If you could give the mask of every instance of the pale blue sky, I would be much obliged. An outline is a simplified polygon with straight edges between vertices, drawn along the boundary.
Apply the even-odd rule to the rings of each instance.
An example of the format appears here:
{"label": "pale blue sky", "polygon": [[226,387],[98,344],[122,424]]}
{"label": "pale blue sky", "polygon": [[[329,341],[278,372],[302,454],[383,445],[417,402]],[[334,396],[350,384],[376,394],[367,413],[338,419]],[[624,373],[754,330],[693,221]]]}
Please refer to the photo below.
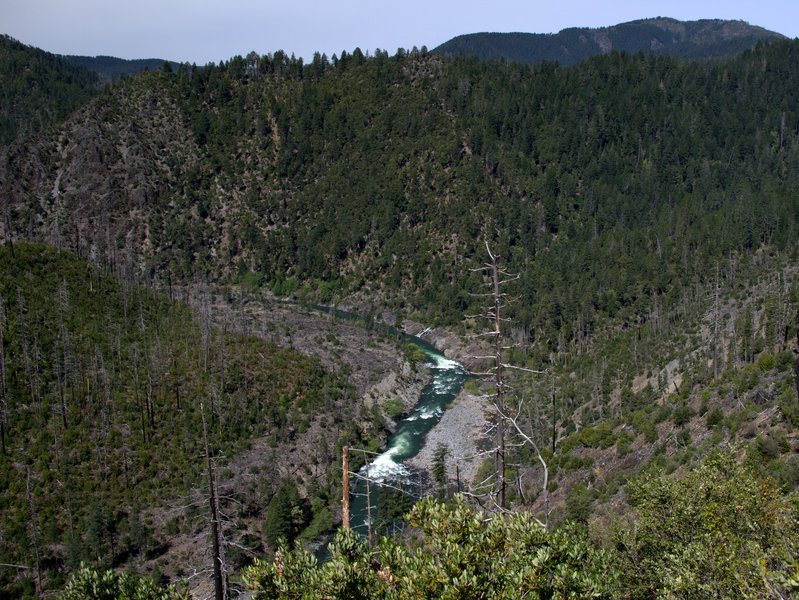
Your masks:
{"label": "pale blue sky", "polygon": [[223,0],[0,0],[0,33],[6,33],[22,42],[59,54],[110,55],[126,58],[159,58],[203,64],[254,51],[262,55],[280,49],[309,60],[316,50],[330,55],[358,47],[371,53],[378,47],[393,54],[397,48],[434,47],[457,35],[482,31],[552,33],[567,27],[601,27],[641,18],[664,16],[687,20],[706,18],[741,19],[791,37],[799,37],[799,1],[795,0],[671,0],[654,3],[646,0],[478,0]]}

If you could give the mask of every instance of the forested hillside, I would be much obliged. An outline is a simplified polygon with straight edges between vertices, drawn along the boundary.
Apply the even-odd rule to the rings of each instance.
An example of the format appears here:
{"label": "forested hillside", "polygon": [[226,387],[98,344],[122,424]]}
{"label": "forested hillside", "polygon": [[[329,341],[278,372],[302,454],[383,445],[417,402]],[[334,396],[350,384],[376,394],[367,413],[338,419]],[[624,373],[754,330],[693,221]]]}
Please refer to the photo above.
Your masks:
{"label": "forested hillside", "polygon": [[[280,535],[296,536],[305,531],[312,539],[331,527],[338,504],[337,450],[343,442],[366,447],[382,432],[360,416],[353,385],[312,358],[251,335],[235,334],[213,325],[207,312],[196,315],[185,305],[124,280],[118,281],[70,254],[40,245],[17,244],[0,249],[0,335],[2,384],[0,477],[2,481],[0,559],[0,595],[11,598],[62,587],[66,575],[85,561],[101,566],[143,569],[150,575],[181,577],[195,568],[205,569],[209,522],[203,415],[207,424],[207,440],[215,461],[221,509],[226,512],[225,539],[260,552]],[[226,559],[236,569],[248,554],[230,550]],[[302,455],[290,453],[298,445],[305,449]]]}
{"label": "forested hillside", "polygon": [[606,319],[641,320],[657,303],[667,311],[693,283],[709,281],[718,261],[765,246],[787,250],[797,237],[797,46],[787,41],[756,48],[728,61],[705,63],[614,53],[561,69],[550,63],[532,67],[464,59],[449,61],[419,53],[365,57],[360,51],[305,65],[281,55],[232,61],[193,72],[153,73],[114,86],[58,130],[3,156],[0,171],[9,184],[3,202],[3,238],[42,239],[110,264],[126,263],[145,277],[233,281],[251,272],[280,295],[310,284],[324,302],[335,297],[382,294],[390,305],[427,321],[455,324],[474,306],[468,295],[479,283],[469,267],[482,262],[484,236],[521,276],[518,315],[542,352],[587,336]]}
{"label": "forested hillside", "polygon": [[99,78],[95,73],[41,50],[27,46],[5,35],[0,35],[0,147],[15,140],[37,132],[55,120],[62,120],[99,91]]}
{"label": "forested hillside", "polygon": [[[280,536],[313,540],[337,520],[337,455],[343,442],[375,450],[401,404],[366,390],[393,369],[360,357],[382,343],[374,336],[348,344],[315,321],[292,320],[274,309],[274,297],[353,307],[372,318],[436,328],[464,358],[466,335],[483,334],[487,249],[498,256],[506,277],[500,359],[511,365],[502,387],[510,414],[506,469],[486,460],[477,478],[501,473],[507,484],[507,504],[550,526],[530,533],[528,517],[484,522],[459,500],[419,505],[410,518],[419,528],[407,547],[395,539],[372,551],[343,533],[324,567],[300,551],[249,570],[250,586],[272,595],[344,589],[397,598],[480,590],[500,596],[521,586],[584,597],[729,597],[755,578],[747,598],[795,592],[799,405],[796,358],[799,294],[799,40],[762,44],[735,56],[709,62],[613,51],[567,67],[446,58],[419,50],[316,56],[308,65],[279,53],[136,75],[109,86],[62,121],[0,152],[2,255],[3,479],[2,563],[30,565],[27,572],[0,571],[10,596],[59,585],[82,558],[180,579],[206,546],[207,501],[202,415],[234,518],[225,533],[250,552],[231,550],[235,568],[275,548]],[[442,500],[462,486],[443,453],[435,483]],[[465,387],[473,397],[497,397],[498,381],[473,379]],[[414,352],[383,353],[410,372]],[[503,552],[501,564],[485,564],[484,542]],[[590,574],[572,568],[584,559],[592,565]]]}

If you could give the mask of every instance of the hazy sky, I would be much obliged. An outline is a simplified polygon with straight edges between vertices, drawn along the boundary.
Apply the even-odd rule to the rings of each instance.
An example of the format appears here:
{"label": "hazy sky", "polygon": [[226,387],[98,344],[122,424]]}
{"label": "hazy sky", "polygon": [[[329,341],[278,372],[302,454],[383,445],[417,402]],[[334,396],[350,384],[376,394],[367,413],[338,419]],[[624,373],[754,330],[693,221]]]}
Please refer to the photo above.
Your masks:
{"label": "hazy sky", "polygon": [[316,50],[330,55],[358,47],[371,53],[378,47],[393,54],[397,48],[434,47],[457,35],[484,31],[507,32],[553,33],[567,27],[601,27],[641,18],[664,16],[685,20],[705,18],[741,19],[794,38],[799,36],[799,0],[670,0],[657,3],[642,0],[369,0],[51,0],[0,0],[0,31],[24,43],[58,54],[109,55],[125,58],[159,58],[203,64],[254,51],[262,55],[280,49],[308,60]]}

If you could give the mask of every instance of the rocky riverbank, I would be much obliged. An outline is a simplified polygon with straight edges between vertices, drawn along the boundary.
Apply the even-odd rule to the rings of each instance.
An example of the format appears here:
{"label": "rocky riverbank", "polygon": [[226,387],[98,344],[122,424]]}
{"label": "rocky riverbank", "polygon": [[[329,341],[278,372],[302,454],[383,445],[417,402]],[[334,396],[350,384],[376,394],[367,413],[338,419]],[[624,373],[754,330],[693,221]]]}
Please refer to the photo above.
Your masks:
{"label": "rocky riverbank", "polygon": [[450,407],[446,410],[439,423],[427,434],[424,445],[417,456],[407,461],[409,465],[430,472],[432,468],[433,456],[439,445],[447,446],[447,476],[453,484],[458,478],[463,486],[473,483],[484,457],[479,454],[486,437],[485,433],[489,415],[490,405],[483,397],[462,391]]}

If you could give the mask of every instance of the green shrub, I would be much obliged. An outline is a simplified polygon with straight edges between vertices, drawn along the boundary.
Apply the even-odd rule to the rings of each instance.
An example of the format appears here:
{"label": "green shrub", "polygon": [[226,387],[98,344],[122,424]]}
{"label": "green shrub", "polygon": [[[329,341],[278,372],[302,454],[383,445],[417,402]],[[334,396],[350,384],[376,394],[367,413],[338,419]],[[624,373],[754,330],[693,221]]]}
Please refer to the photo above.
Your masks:
{"label": "green shrub", "polygon": [[680,427],[688,423],[695,413],[691,407],[687,404],[682,404],[675,408],[673,412],[673,419],[676,426]]}
{"label": "green shrub", "polygon": [[799,485],[799,456],[794,456],[789,459],[784,461],[772,461],[769,471],[775,479],[784,493],[792,493]]}
{"label": "green shrub", "polygon": [[424,541],[410,542],[410,548],[398,540],[386,538],[374,549],[351,530],[340,530],[330,547],[330,559],[321,564],[306,550],[289,551],[284,545],[277,551],[273,562],[256,559],[253,566],[245,569],[244,579],[255,600],[300,598],[314,600],[329,598],[407,600],[419,598],[487,599],[534,597],[545,598],[598,599],[617,597],[615,586],[616,576],[609,568],[609,555],[593,548],[573,527],[565,526],[551,532],[537,524],[529,511],[491,518],[472,511],[460,496],[447,504],[428,499],[418,502],[406,517],[406,521],[419,528]]}
{"label": "green shrub", "polygon": [[799,400],[795,391],[787,387],[783,389],[778,397],[777,402],[784,417],[791,427],[799,427]]}
{"label": "green shrub", "polygon": [[692,442],[692,438],[689,429],[682,429],[677,436],[678,442],[685,447],[690,446]]}
{"label": "green shrub", "polygon": [[471,379],[466,382],[464,386],[464,390],[469,393],[474,395],[478,395],[480,393],[477,381],[476,379]]}
{"label": "green shrub", "polygon": [[630,420],[636,434],[637,435],[643,434],[647,443],[652,443],[658,439],[658,433],[650,413],[644,410],[639,410],[632,414]]}
{"label": "green shrub", "polygon": [[606,449],[614,445],[616,438],[612,426],[609,422],[603,422],[593,427],[588,427],[581,430],[570,435],[562,442],[561,447],[562,451],[567,452],[570,450],[581,446]]}
{"label": "green shrub", "polygon": [[766,352],[762,352],[758,357],[756,363],[761,372],[765,372],[769,371],[774,368],[775,364],[775,360],[774,356]]}
{"label": "green shrub", "polygon": [[332,514],[324,500],[319,497],[314,497],[311,502],[312,519],[308,526],[301,532],[300,538],[307,540],[316,540],[324,533],[333,529],[333,519]]}
{"label": "green shrub", "polygon": [[707,428],[710,429],[715,427],[721,423],[724,418],[724,414],[720,407],[716,406],[707,414],[706,419]]}
{"label": "green shrub", "polygon": [[741,369],[735,376],[735,383],[739,394],[750,390],[756,386],[760,378],[760,370],[756,364],[748,364]]}
{"label": "green shrub", "polygon": [[780,453],[778,445],[774,439],[767,435],[758,435],[754,444],[754,448],[759,455],[764,459],[772,459],[778,457]]}
{"label": "green shrub", "polygon": [[111,570],[99,571],[94,568],[82,565],[80,569],[74,574],[62,593],[58,596],[58,600],[188,600],[188,593],[177,589],[173,586],[165,588],[160,587],[153,579],[125,573],[118,574]]}
{"label": "green shrub", "polygon": [[794,358],[791,351],[785,351],[779,352],[776,356],[776,366],[779,371],[784,371],[793,368],[794,364]]}
{"label": "green shrub", "polygon": [[574,486],[570,491],[566,499],[565,508],[566,518],[579,523],[586,523],[591,514],[594,497],[591,491],[585,485],[580,483]]}
{"label": "green shrub", "polygon": [[771,583],[797,577],[794,551],[799,543],[796,508],[787,502],[773,483],[738,462],[736,446],[712,452],[695,470],[680,477],[643,477],[632,482],[626,488],[636,521],[634,528],[619,528],[613,541],[622,551],[618,553],[618,568],[626,598],[669,598],[676,599],[709,598],[768,598],[773,588]]}
{"label": "green shrub", "polygon": [[656,424],[660,423],[666,420],[671,416],[672,412],[671,408],[666,404],[662,404],[664,405],[659,406],[652,417],[652,423]]}
{"label": "green shrub", "polygon": [[400,416],[404,411],[404,405],[402,401],[398,398],[392,398],[383,402],[382,407],[387,417],[393,420]]}
{"label": "green shrub", "polygon": [[258,291],[265,283],[265,276],[261,273],[253,273],[252,271],[248,271],[240,275],[238,282],[244,291],[253,292]]}
{"label": "green shrub", "polygon": [[629,453],[630,449],[630,444],[634,439],[632,435],[625,430],[623,430],[619,435],[616,444],[616,450],[619,456],[623,456]]}

